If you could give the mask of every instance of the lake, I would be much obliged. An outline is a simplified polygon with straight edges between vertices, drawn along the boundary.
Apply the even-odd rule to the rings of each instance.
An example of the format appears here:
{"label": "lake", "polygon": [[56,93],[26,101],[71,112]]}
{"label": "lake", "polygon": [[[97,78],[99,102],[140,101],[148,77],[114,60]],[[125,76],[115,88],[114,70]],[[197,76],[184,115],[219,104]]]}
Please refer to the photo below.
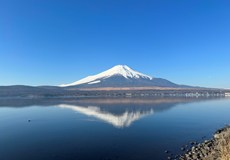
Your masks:
{"label": "lake", "polygon": [[167,159],[166,149],[175,154],[181,153],[180,147],[192,141],[196,141],[200,142],[211,137],[215,130],[222,127],[226,124],[230,124],[230,99],[225,98],[221,99],[183,98],[134,98],[112,99],[89,99],[84,98],[80,99],[38,99],[34,100],[30,99],[0,99],[0,160],[151,160],[162,160]]}

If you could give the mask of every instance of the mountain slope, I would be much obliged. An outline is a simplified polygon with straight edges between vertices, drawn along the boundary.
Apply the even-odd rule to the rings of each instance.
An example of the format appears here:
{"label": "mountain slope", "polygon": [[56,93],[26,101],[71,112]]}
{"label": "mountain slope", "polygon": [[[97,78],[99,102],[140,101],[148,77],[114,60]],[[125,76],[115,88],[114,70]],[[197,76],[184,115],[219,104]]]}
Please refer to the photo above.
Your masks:
{"label": "mountain slope", "polygon": [[97,74],[98,75],[89,76],[78,81],[68,84],[63,84],[59,86],[62,87],[66,87],[87,88],[91,88],[110,87],[155,87],[153,86],[160,87],[182,87],[165,79],[159,78],[154,78],[152,77],[136,71],[125,65],[117,65],[110,69],[101,73]]}

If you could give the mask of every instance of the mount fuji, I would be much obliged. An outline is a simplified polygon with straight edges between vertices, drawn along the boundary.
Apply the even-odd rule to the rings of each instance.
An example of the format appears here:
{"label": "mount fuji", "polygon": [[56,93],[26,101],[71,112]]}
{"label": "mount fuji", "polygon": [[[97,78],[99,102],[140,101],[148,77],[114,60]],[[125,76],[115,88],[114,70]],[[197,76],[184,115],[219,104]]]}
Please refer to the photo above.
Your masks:
{"label": "mount fuji", "polygon": [[59,85],[61,86],[58,87],[66,87],[87,88],[92,88],[111,87],[162,87],[179,88],[184,87],[186,86],[179,85],[162,78],[155,78],[139,72],[132,69],[126,65],[117,65],[107,70],[96,75],[89,76],[87,77],[72,83]]}
{"label": "mount fuji", "polygon": [[96,75],[89,76],[80,80],[67,84],[63,84],[59,86],[28,86],[22,85],[4,86],[0,86],[0,97],[14,97],[39,98],[43,97],[46,98],[53,97],[51,98],[58,97],[64,98],[69,97],[106,97],[133,96],[137,97],[148,96],[193,96],[206,96],[221,97],[228,96],[230,90],[210,88],[198,87],[193,86],[181,85],[174,83],[165,79],[153,77],[139,72],[132,69],[126,65],[117,65],[108,70],[107,70]]}

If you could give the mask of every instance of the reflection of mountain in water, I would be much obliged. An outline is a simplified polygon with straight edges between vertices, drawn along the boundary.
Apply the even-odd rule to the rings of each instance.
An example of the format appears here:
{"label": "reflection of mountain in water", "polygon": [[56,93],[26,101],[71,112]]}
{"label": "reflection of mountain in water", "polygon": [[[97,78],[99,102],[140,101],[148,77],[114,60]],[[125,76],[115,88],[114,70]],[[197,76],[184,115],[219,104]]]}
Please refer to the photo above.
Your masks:
{"label": "reflection of mountain in water", "polygon": [[112,125],[119,128],[131,126],[130,125],[134,122],[145,116],[150,115],[154,113],[161,112],[165,111],[179,104],[187,103],[204,100],[205,99],[182,98],[125,98],[118,99],[120,98],[108,99],[88,98],[86,99],[83,98],[79,99],[13,99],[15,100],[8,99],[0,100],[0,106],[9,107],[15,107],[19,108],[22,107],[35,106],[33,105],[40,106],[57,106],[59,107],[73,110],[85,115],[96,118]]}
{"label": "reflection of mountain in water", "polygon": [[142,111],[139,110],[133,111],[126,110],[124,113],[118,115],[101,110],[101,108],[100,107],[92,106],[87,107],[70,105],[61,104],[63,105],[59,105],[59,107],[64,108],[71,109],[80,113],[84,114],[88,116],[94,117],[101,120],[113,125],[114,126],[119,128],[126,127],[130,126],[133,122],[147,115],[153,114],[154,112],[152,108],[148,109],[150,110]]}
{"label": "reflection of mountain in water", "polygon": [[143,117],[150,115],[154,113],[165,111],[179,104],[193,101],[197,101],[199,99],[193,99],[169,98],[147,99],[134,99],[130,98],[132,99],[83,99],[76,101],[68,101],[68,103],[64,103],[59,105],[58,106],[62,108],[70,109],[77,112],[103,121],[107,123],[111,124],[115,127],[119,128],[128,127],[134,122],[138,120]]}

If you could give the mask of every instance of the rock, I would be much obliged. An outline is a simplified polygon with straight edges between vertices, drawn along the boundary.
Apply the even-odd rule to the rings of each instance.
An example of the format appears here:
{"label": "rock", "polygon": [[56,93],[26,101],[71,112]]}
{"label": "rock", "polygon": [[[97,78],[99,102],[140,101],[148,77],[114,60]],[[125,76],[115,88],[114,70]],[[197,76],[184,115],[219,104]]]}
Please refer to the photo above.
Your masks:
{"label": "rock", "polygon": [[169,151],[167,150],[165,150],[165,153],[169,153]]}
{"label": "rock", "polygon": [[[224,160],[225,159],[229,159],[230,160],[230,126],[228,126],[215,132],[214,136],[213,134],[213,139],[209,140],[205,140],[203,143],[191,142],[190,143],[192,146],[190,150],[186,150],[186,152],[182,155],[180,155],[178,159],[181,160],[219,160],[225,156]],[[184,151],[185,148],[183,147],[180,149]]]}
{"label": "rock", "polygon": [[192,145],[196,144],[194,142],[190,142],[191,146]]}

